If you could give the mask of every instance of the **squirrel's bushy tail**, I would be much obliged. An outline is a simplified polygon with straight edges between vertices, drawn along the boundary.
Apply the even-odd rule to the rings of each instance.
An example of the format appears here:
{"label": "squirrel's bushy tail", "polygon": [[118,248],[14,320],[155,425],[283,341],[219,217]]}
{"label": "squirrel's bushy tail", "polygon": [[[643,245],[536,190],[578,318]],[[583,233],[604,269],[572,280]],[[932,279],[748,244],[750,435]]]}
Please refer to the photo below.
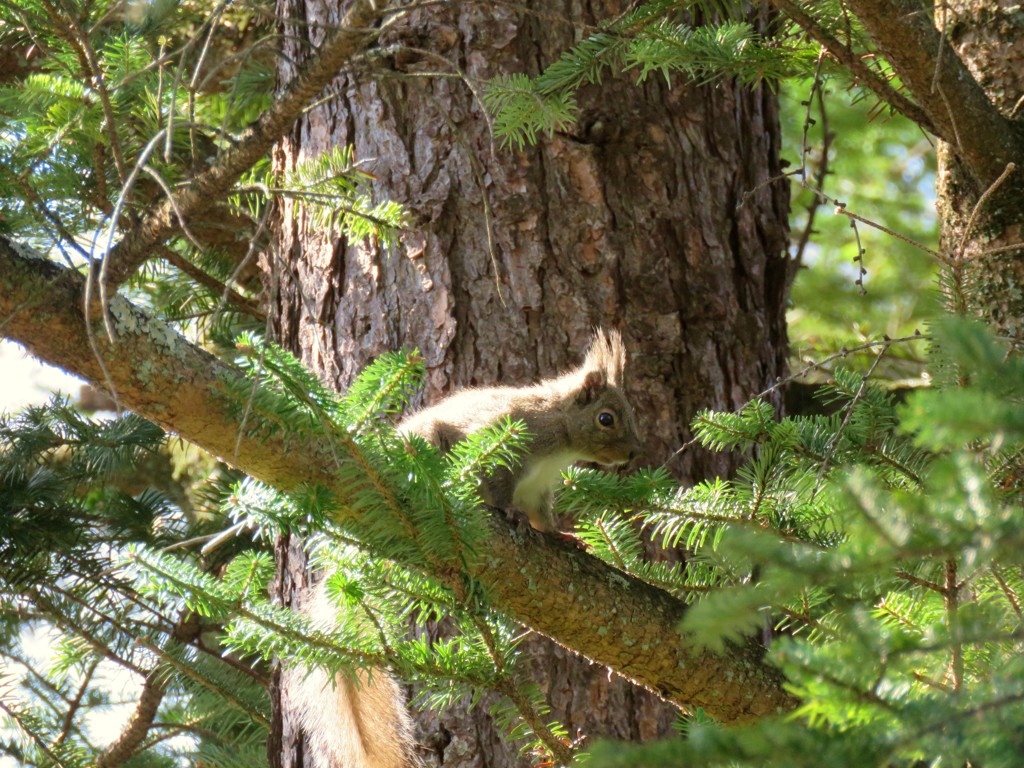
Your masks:
{"label": "squirrel's bushy tail", "polygon": [[[340,676],[333,685],[324,672],[315,671],[296,681],[292,690],[299,696],[295,708],[307,737],[312,759],[311,764],[319,768],[412,768],[416,763],[412,750],[412,725],[404,706],[402,693],[396,682],[382,670],[375,670],[372,674],[358,673],[358,682]],[[295,669],[290,673],[297,676],[305,675],[304,670]]]}
{"label": "squirrel's bushy tail", "polygon": [[[354,678],[339,674],[333,682],[324,670],[287,667],[283,687],[307,737],[310,752],[307,764],[319,768],[415,768],[419,763],[415,756],[412,721],[406,709],[403,694],[398,684],[385,670],[359,671]],[[322,587],[314,590],[305,609],[310,616],[326,623],[334,620],[335,612]]]}

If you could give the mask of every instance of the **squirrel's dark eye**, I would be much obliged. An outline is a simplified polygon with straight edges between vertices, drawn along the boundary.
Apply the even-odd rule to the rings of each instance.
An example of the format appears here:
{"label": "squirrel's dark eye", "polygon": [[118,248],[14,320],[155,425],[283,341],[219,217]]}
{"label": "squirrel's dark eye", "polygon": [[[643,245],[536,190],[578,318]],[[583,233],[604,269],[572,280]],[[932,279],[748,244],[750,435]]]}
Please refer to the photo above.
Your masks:
{"label": "squirrel's dark eye", "polygon": [[604,427],[609,428],[615,425],[615,417],[611,412],[605,411],[599,414],[597,418],[599,424]]}

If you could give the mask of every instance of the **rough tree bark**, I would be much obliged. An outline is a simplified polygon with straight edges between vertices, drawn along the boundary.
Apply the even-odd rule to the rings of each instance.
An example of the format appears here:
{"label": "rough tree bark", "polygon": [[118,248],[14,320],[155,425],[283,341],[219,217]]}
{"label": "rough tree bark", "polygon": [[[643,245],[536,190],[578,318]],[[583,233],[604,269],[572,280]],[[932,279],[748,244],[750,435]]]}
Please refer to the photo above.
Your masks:
{"label": "rough tree bark", "polygon": [[[1000,179],[987,179],[988,184],[978,183],[960,160],[955,142],[942,142],[939,147],[938,190],[942,251],[953,257],[948,280],[952,308],[984,317],[1002,335],[1024,342],[1024,212],[1019,203],[1024,185],[1024,166],[1019,155],[1010,157],[999,171],[1004,175],[1012,162],[1016,168]],[[945,30],[956,52],[1001,115],[1015,121],[1004,133],[1018,139],[1022,135],[1019,120],[1024,88],[1024,21],[1019,12],[996,0],[966,0],[942,4],[935,14],[936,27]]]}
{"label": "rough tree bark", "polygon": [[[336,145],[353,144],[358,158],[371,158],[379,193],[410,206],[416,221],[392,252],[332,238],[283,205],[276,258],[267,262],[278,337],[334,386],[343,387],[374,355],[404,345],[419,347],[428,370],[427,400],[468,384],[525,383],[576,363],[594,325],[622,328],[631,352],[629,393],[637,409],[651,464],[667,462],[688,481],[730,469],[726,462],[694,450],[671,458],[688,437],[688,422],[698,407],[734,408],[774,381],[784,369],[784,305],[792,268],[786,256],[787,185],[779,181],[779,127],[771,89],[691,88],[654,78],[640,86],[618,78],[581,94],[582,117],[572,132],[544,139],[533,149],[514,151],[497,147],[474,89],[476,81],[506,72],[536,73],[596,22],[623,11],[621,2],[563,2],[554,3],[429,5],[384,34],[393,54],[380,69],[337,79],[333,98],[308,113],[274,155],[281,170]],[[539,639],[532,648],[533,670],[546,686],[556,715],[586,735],[643,739],[666,734],[675,712],[653,697]],[[450,766],[508,766],[529,764],[496,736],[483,708],[422,723],[431,764]],[[280,76],[284,81],[341,12],[335,4],[281,0],[277,6],[286,34]],[[303,766],[303,743],[279,690],[274,692],[282,767]],[[308,578],[295,542],[282,542],[281,599],[288,604]]]}
{"label": "rough tree bark", "polygon": [[[928,6],[915,0],[849,0],[850,8],[856,13],[910,96],[926,115],[927,123],[937,134],[939,159],[937,200],[941,229],[940,249],[950,310],[985,318],[999,334],[1018,340],[1024,339],[1024,274],[1022,213],[1019,200],[1024,188],[1024,128],[1019,119],[1024,86],[1024,58],[1021,53],[1024,25],[1016,8],[994,0],[956,0]],[[831,51],[842,61],[843,51],[833,44]],[[771,0],[785,10],[790,0]]]}

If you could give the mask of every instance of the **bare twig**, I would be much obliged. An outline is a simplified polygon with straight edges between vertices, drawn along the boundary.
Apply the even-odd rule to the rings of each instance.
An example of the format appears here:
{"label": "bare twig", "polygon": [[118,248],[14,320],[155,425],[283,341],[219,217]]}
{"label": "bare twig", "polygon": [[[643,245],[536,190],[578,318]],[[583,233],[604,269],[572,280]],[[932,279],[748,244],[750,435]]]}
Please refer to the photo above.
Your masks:
{"label": "bare twig", "polygon": [[[932,83],[932,91],[939,89],[941,66],[944,52],[947,46],[943,45],[939,45],[935,57],[935,65]],[[937,26],[943,40],[946,40],[947,8],[945,0],[940,0],[939,5],[938,25]]]}
{"label": "bare twig", "polygon": [[188,115],[190,123],[189,135],[191,155],[194,160],[197,156],[195,121],[195,116],[197,85],[216,30],[219,19],[228,5],[229,0],[222,0],[207,20],[208,28],[202,48],[194,66],[188,89]]}
{"label": "bare twig", "polygon": [[[807,221],[801,232],[794,257],[798,264],[803,262],[803,255],[814,232],[814,224],[818,210],[827,200],[817,190],[823,189],[829,170],[829,158],[833,136],[829,128],[828,115],[822,90],[821,69],[826,49],[822,48],[817,61],[815,74],[810,93],[807,98],[801,152],[800,185],[812,192],[812,197],[806,208],[807,214]],[[816,94],[818,102],[822,128],[822,142],[820,159],[814,174],[813,187],[807,187],[808,132],[812,122],[811,113]]]}
{"label": "bare twig", "polygon": [[[92,323],[87,321],[85,325],[85,331],[90,349],[102,374],[103,384],[106,392],[113,401],[116,413],[121,414],[122,410],[116,385],[113,380],[97,339],[95,330]],[[93,293],[94,287],[97,283],[97,262],[90,257],[82,297],[82,310],[84,317],[89,318],[93,307]],[[108,339],[114,339],[108,322]],[[103,315],[107,319],[107,314],[104,310]]]}
{"label": "bare twig", "polygon": [[993,195],[1015,170],[1016,164],[1010,161],[993,183],[981,194],[972,210],[971,214],[965,227],[955,258],[962,259],[965,251],[968,239],[973,232],[978,216]]}
{"label": "bare twig", "polygon": [[[859,288],[861,295],[866,295],[866,290],[864,284],[864,278],[866,271],[864,264],[864,260],[865,250],[861,242],[859,229],[857,228],[856,223],[859,218],[850,217],[850,226],[854,233],[856,249],[856,254],[853,260],[858,268],[858,274],[855,283]],[[841,208],[837,208],[837,212],[841,212],[846,209]]]}
{"label": "bare twig", "polygon": [[[123,179],[120,191],[112,212],[107,232],[106,244],[102,251],[104,255],[98,281],[102,316],[105,328],[109,339],[113,340],[113,331],[108,312],[108,300],[106,290],[106,278],[107,270],[111,260],[110,253],[115,231],[122,211],[127,202],[128,196],[150,155],[155,149],[164,133],[165,129],[161,129],[144,147],[130,173]],[[85,309],[89,314],[92,308],[89,296],[92,280],[87,286]]]}
{"label": "bare twig", "polygon": [[[951,299],[954,312],[963,315],[968,312],[968,287],[964,284],[967,264],[966,251],[969,238],[973,234],[978,217],[995,192],[1015,170],[1015,163],[1009,162],[996,179],[979,197],[964,228],[956,250],[945,263],[949,268],[949,288],[952,294]],[[991,255],[1002,252],[1023,249],[1024,244],[1019,244],[990,249],[978,255]]]}
{"label": "bare twig", "polygon": [[930,248],[907,236],[893,230],[883,225],[861,216],[850,211],[846,208],[845,203],[838,203],[838,201],[834,212],[838,215],[842,215],[848,218],[865,224],[881,231],[929,254],[944,263],[948,263],[948,258],[940,252]]}

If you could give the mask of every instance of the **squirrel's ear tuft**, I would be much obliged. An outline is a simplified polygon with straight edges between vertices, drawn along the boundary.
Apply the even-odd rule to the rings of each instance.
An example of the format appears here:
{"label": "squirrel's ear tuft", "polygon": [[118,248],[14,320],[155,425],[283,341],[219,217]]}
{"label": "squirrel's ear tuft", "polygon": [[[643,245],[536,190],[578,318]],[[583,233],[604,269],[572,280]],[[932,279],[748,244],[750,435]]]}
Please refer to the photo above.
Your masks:
{"label": "squirrel's ear tuft", "polygon": [[581,405],[586,405],[594,401],[607,387],[607,380],[603,370],[588,370],[584,375],[581,387],[577,393],[577,402]]}
{"label": "squirrel's ear tuft", "polygon": [[593,339],[582,367],[586,372],[600,371],[604,378],[604,385],[619,388],[623,388],[623,379],[625,364],[625,348],[621,335],[617,330],[607,331],[597,328],[594,333]]}

